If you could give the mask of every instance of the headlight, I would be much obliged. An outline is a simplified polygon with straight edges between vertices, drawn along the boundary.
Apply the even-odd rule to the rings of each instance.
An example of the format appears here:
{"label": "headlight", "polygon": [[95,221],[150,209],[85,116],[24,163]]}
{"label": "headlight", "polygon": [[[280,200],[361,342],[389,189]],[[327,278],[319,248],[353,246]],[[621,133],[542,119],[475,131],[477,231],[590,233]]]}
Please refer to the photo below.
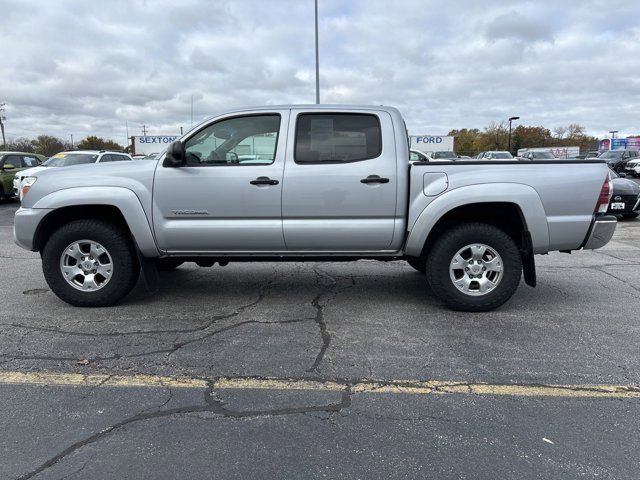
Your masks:
{"label": "headlight", "polygon": [[31,177],[25,177],[22,182],[20,188],[20,199],[21,201],[28,192],[33,184],[37,181],[37,177]]}

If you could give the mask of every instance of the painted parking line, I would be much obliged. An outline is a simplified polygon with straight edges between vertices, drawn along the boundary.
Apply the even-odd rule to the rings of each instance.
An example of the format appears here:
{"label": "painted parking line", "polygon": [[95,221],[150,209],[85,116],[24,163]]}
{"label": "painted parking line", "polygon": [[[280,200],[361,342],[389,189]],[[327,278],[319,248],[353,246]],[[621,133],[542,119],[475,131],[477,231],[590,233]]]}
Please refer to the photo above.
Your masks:
{"label": "painted parking line", "polygon": [[352,393],[374,393],[423,395],[432,394],[450,394],[528,397],[566,397],[613,398],[640,398],[640,385],[557,385],[503,384],[436,380],[428,381],[397,380],[391,381],[359,380],[354,381],[342,380],[332,380],[320,381],[301,379],[226,377],[211,379],[149,375],[119,375],[43,372],[0,371],[0,385],[68,386],[77,387],[136,387],[159,388],[163,387],[197,389],[211,388],[216,390],[231,389],[243,389],[333,391],[339,392],[348,390]]}

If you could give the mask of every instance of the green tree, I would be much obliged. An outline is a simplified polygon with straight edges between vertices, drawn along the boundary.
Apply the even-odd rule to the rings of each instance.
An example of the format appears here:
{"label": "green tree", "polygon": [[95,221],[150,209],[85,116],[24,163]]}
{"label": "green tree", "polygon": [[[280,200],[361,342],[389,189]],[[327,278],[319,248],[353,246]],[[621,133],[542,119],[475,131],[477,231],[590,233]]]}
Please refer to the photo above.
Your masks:
{"label": "green tree", "polygon": [[31,142],[34,152],[48,157],[67,149],[67,146],[64,141],[56,137],[51,136],[47,135],[41,135]]}
{"label": "green tree", "polygon": [[477,154],[478,150],[477,145],[480,132],[478,129],[468,129],[467,128],[451,130],[447,135],[455,137],[454,145],[456,153],[471,156]]}
{"label": "green tree", "polygon": [[519,125],[512,131],[512,149],[515,153],[519,148],[531,148],[553,146],[554,140],[550,132],[547,128],[540,126],[529,126]]}
{"label": "green tree", "polygon": [[77,148],[81,150],[116,150],[120,151],[123,150],[123,147],[117,143],[111,140],[107,140],[100,137],[94,136],[89,136],[77,143]]}

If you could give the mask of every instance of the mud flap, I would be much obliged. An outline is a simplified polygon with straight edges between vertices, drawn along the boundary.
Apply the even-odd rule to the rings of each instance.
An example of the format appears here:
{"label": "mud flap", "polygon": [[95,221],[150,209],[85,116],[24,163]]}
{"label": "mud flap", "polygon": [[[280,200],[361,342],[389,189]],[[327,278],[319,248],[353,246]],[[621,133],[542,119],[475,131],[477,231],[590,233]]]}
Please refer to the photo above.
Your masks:
{"label": "mud flap", "polygon": [[520,251],[522,260],[524,280],[526,284],[532,287],[536,287],[536,276],[535,261],[533,251],[531,235],[529,231],[525,231],[523,235],[522,248]]}
{"label": "mud flap", "polygon": [[136,251],[141,268],[142,273],[145,284],[148,292],[153,294],[157,292],[159,288],[159,278],[158,273],[155,262],[151,259],[144,256],[136,244]]}

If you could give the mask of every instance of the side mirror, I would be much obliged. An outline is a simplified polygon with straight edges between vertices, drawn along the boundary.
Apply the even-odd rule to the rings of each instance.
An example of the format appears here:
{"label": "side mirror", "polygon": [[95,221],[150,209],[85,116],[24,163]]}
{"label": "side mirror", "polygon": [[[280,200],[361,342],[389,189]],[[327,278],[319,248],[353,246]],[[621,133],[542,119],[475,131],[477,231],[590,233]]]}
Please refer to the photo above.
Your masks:
{"label": "side mirror", "polygon": [[16,167],[14,165],[10,164],[5,164],[2,169],[4,171],[12,171],[16,169]]}
{"label": "side mirror", "polygon": [[169,167],[176,168],[185,165],[186,161],[186,157],[184,145],[180,141],[176,141],[171,143],[167,150],[163,164],[164,167]]}

